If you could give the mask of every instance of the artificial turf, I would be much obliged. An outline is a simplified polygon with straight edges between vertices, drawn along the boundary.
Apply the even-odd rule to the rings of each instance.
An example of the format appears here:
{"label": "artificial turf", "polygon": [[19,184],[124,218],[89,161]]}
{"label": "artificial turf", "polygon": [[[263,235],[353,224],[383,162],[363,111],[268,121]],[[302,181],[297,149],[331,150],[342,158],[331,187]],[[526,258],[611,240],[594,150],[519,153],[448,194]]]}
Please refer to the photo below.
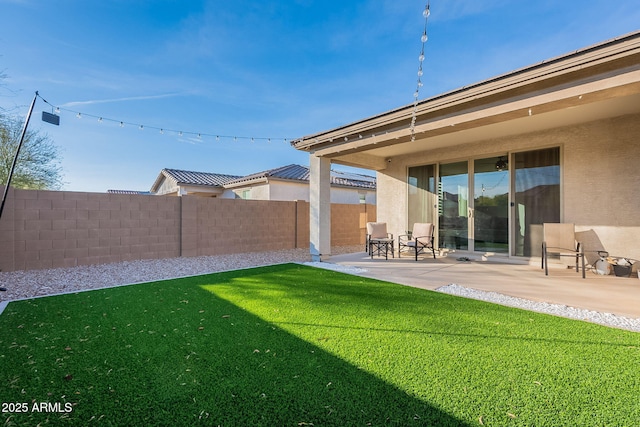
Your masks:
{"label": "artificial turf", "polygon": [[256,426],[458,425],[463,426],[623,426],[636,425],[640,419],[640,334],[295,264],[287,264],[15,302],[10,303],[0,317],[0,397],[3,425]]}

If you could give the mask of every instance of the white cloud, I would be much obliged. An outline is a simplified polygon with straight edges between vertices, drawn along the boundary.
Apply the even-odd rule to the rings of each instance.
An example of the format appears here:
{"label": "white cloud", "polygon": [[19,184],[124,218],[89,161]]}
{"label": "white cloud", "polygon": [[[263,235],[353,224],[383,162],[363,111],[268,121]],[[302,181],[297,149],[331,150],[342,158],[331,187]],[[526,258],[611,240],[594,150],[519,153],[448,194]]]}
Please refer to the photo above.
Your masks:
{"label": "white cloud", "polygon": [[65,103],[59,106],[62,107],[73,107],[83,105],[101,104],[108,103],[123,102],[143,100],[157,99],[174,97],[182,94],[176,93],[170,93],[168,94],[151,95],[141,96],[137,96],[117,98],[107,99],[101,99],[81,101],[74,101]]}

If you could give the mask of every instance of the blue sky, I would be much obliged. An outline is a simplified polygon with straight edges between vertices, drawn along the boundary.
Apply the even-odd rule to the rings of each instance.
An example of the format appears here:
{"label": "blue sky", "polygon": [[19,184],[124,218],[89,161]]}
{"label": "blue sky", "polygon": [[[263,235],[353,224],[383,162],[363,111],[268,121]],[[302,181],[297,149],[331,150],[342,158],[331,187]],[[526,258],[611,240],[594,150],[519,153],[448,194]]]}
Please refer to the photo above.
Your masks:
{"label": "blue sky", "polygon": [[[425,1],[374,0],[362,1],[329,0],[197,1],[168,0],[148,1],[124,0],[84,1],[0,0],[0,71],[7,75],[0,88],[0,107],[23,117],[36,90],[51,104],[61,107],[61,125],[56,127],[40,122],[40,112],[52,109],[39,100],[30,126],[48,134],[61,149],[66,190],[103,192],[109,189],[149,190],[162,167],[243,175],[292,163],[308,165],[308,156],[291,148],[288,140],[332,128],[412,103],[416,86]],[[421,99],[458,88],[640,29],[640,10],[637,0],[432,0]]]}

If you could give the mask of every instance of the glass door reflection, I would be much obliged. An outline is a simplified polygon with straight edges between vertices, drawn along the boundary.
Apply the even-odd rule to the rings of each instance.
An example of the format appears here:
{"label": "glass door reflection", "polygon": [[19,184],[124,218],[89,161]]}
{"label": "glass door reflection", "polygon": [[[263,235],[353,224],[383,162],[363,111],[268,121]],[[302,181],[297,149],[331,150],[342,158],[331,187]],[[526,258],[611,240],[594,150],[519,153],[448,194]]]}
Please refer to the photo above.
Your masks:
{"label": "glass door reflection", "polygon": [[468,161],[445,164],[440,165],[438,196],[439,196],[438,210],[439,220],[439,240],[441,248],[467,250],[469,246],[468,237],[468,219],[469,213],[468,198],[469,194],[468,187]]}
{"label": "glass door reflection", "polygon": [[507,254],[509,250],[509,177],[507,155],[496,157],[474,160],[474,189],[473,228],[474,250],[485,252],[503,253]]}

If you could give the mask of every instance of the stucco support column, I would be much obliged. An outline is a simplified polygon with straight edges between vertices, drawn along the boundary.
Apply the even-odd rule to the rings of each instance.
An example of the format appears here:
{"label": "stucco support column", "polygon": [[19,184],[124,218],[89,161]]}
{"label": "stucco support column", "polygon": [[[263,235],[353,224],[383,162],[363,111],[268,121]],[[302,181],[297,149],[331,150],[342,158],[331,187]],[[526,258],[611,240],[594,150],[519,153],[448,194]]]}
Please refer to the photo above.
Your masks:
{"label": "stucco support column", "polygon": [[313,261],[321,261],[321,257],[330,255],[331,247],[331,220],[330,177],[331,161],[326,158],[314,156],[313,152],[310,156],[310,253]]}

